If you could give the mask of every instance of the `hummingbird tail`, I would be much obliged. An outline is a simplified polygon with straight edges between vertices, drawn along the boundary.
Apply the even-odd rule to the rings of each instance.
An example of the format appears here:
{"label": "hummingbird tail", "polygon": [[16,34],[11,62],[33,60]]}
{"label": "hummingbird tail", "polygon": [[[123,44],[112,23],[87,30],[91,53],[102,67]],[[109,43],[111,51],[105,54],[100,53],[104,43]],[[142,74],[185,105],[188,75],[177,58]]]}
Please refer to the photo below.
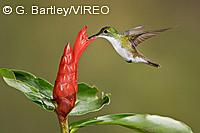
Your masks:
{"label": "hummingbird tail", "polygon": [[154,67],[159,68],[161,66],[159,64],[151,62],[152,61],[147,61],[146,64]]}

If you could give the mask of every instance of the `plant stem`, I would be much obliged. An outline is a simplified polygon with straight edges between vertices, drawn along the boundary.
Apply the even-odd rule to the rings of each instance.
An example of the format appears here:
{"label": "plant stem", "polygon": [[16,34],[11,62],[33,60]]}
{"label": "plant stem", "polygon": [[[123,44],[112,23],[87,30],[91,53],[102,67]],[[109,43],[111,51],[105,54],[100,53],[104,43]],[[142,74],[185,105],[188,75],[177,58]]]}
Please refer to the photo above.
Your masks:
{"label": "plant stem", "polygon": [[69,133],[68,120],[68,116],[65,120],[61,121],[60,122],[60,118],[59,121],[61,133]]}
{"label": "plant stem", "polygon": [[68,119],[64,122],[66,123],[62,123],[60,124],[61,128],[61,133],[69,133],[68,124]]}

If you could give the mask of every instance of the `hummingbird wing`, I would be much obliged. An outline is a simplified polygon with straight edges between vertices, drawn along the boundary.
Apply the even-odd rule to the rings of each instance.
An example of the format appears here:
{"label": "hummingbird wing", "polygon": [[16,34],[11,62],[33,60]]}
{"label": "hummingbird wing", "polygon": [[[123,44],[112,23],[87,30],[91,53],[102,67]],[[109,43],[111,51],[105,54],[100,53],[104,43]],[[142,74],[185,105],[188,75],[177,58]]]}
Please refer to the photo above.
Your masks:
{"label": "hummingbird wing", "polygon": [[155,36],[160,33],[170,29],[171,28],[166,28],[157,30],[149,31],[145,31],[143,26],[139,26],[137,27],[132,29],[125,32],[124,31],[124,35],[128,36],[129,37],[129,41],[130,41],[133,47],[137,47],[139,44],[148,39],[153,37],[154,36]]}
{"label": "hummingbird wing", "polygon": [[144,32],[144,26],[137,26],[137,27],[130,29],[124,32],[123,35],[128,36],[132,35],[136,35],[140,34]]}

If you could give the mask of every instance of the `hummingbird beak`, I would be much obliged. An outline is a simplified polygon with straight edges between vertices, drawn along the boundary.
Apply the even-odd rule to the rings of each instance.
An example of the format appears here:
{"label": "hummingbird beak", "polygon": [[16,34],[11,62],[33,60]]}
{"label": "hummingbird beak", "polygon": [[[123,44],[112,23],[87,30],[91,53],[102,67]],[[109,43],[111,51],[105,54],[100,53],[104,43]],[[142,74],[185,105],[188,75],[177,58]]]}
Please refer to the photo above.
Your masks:
{"label": "hummingbird beak", "polygon": [[87,38],[89,39],[93,38],[97,38],[101,33],[101,32],[98,33],[93,35]]}

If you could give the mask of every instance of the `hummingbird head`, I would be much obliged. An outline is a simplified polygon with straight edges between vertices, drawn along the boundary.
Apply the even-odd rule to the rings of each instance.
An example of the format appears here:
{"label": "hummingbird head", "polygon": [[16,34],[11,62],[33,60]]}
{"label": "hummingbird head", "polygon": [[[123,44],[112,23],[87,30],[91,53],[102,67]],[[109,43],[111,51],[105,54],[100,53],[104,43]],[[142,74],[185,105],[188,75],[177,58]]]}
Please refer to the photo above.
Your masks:
{"label": "hummingbird head", "polygon": [[112,37],[116,37],[114,36],[118,35],[118,31],[114,28],[109,26],[105,26],[107,27],[104,27],[96,34],[89,37],[89,39],[93,38],[94,37],[107,37],[105,36]]}

